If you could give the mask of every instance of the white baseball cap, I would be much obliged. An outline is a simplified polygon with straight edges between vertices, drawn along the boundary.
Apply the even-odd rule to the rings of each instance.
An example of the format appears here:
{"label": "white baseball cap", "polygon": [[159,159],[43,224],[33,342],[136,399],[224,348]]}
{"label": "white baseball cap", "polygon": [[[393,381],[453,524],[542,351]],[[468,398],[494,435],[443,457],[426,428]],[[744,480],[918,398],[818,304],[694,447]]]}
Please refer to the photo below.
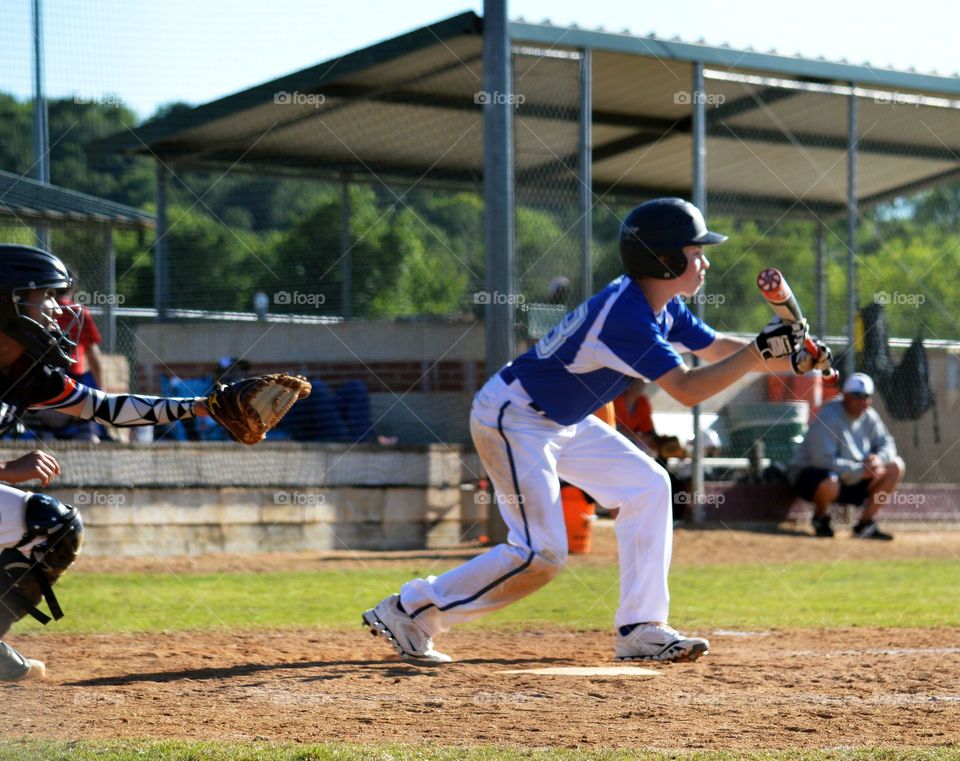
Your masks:
{"label": "white baseball cap", "polygon": [[875,390],[874,383],[870,376],[863,373],[854,373],[845,380],[842,389],[843,393],[858,394],[863,394],[868,396],[872,396]]}

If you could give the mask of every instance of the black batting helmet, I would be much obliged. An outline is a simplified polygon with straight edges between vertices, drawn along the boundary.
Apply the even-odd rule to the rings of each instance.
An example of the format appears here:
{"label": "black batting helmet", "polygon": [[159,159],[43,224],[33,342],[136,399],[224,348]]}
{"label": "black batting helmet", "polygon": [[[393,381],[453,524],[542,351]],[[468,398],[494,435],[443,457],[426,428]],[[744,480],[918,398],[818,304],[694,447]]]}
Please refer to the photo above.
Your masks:
{"label": "black batting helmet", "polygon": [[77,345],[53,321],[45,325],[27,316],[21,309],[25,292],[37,289],[63,289],[71,286],[72,280],[63,262],[55,255],[37,248],[18,244],[0,244],[0,331],[17,341],[31,357],[66,369],[74,363],[71,354]]}
{"label": "black batting helmet", "polygon": [[702,214],[696,206],[679,198],[658,198],[642,204],[631,211],[621,225],[619,244],[621,261],[626,272],[633,277],[648,277],[667,280],[682,276],[688,261],[682,251],[684,246],[717,244],[728,240],[727,236],[708,231]]}

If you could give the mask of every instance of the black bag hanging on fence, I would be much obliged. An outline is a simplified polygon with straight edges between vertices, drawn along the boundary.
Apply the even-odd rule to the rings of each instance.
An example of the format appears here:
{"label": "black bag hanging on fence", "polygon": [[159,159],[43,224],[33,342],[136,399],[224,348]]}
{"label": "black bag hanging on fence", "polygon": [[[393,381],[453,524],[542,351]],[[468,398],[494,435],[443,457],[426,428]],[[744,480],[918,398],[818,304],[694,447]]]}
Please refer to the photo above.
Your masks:
{"label": "black bag hanging on fence", "polygon": [[891,356],[888,343],[889,335],[889,326],[883,304],[873,303],[860,310],[863,330],[863,349],[859,359],[859,371],[871,376],[878,386],[882,386],[892,375],[895,369],[895,364]]}
{"label": "black bag hanging on fence", "polygon": [[[895,420],[911,420],[918,421],[929,409],[933,408],[934,441],[940,444],[940,435],[936,397],[931,385],[929,363],[922,340],[918,336],[911,344],[886,382],[880,385],[888,411]],[[918,423],[914,424],[914,445],[919,446]]]}

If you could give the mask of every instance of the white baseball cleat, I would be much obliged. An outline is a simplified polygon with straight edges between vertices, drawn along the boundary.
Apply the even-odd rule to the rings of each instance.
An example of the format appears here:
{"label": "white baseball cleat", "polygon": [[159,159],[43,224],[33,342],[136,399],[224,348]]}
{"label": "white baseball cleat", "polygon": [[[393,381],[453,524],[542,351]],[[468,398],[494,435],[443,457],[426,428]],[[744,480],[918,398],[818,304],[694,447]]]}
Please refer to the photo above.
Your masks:
{"label": "white baseball cleat", "polygon": [[620,661],[642,660],[668,662],[694,661],[709,652],[709,643],[706,639],[686,637],[666,624],[654,623],[637,624],[627,635],[618,634],[615,649],[615,660]]}
{"label": "white baseball cleat", "polygon": [[404,661],[418,665],[434,665],[451,662],[450,656],[435,650],[431,639],[415,621],[399,607],[400,599],[398,594],[393,594],[384,599],[374,608],[366,611],[362,614],[363,622],[374,636],[383,637],[389,642]]}
{"label": "white baseball cleat", "polygon": [[46,675],[46,668],[43,662],[35,659],[25,658],[28,668],[27,672],[18,681],[35,680],[43,680]]}

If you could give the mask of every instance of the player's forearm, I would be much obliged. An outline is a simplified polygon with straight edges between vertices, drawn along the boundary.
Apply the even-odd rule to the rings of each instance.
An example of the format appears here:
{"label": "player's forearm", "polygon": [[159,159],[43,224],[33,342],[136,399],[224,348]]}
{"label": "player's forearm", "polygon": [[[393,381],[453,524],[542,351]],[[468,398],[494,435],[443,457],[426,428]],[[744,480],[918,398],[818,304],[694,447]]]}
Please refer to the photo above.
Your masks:
{"label": "player's forearm", "polygon": [[[702,360],[713,363],[720,361],[750,345],[752,341],[743,338],[718,334],[716,340],[709,346],[693,353]],[[766,360],[763,368],[756,368],[775,373],[793,373],[790,357]]]}
{"label": "player's forearm", "polygon": [[713,396],[731,385],[749,372],[765,369],[765,364],[753,344],[747,344],[742,346],[734,353],[715,363],[692,369],[673,371],[669,375],[676,375],[668,383],[659,383],[669,394],[687,406],[693,406]]}
{"label": "player's forearm", "polygon": [[163,424],[207,414],[203,398],[170,398],[125,394],[111,394],[76,383],[76,388],[67,396],[55,403],[42,405],[41,409],[54,409],[85,420],[93,420],[118,427],[131,427]]}
{"label": "player's forearm", "polygon": [[692,352],[699,358],[707,362],[714,363],[722,360],[740,350],[749,343],[746,339],[730,336],[718,332],[716,339],[708,346],[703,349]]}

